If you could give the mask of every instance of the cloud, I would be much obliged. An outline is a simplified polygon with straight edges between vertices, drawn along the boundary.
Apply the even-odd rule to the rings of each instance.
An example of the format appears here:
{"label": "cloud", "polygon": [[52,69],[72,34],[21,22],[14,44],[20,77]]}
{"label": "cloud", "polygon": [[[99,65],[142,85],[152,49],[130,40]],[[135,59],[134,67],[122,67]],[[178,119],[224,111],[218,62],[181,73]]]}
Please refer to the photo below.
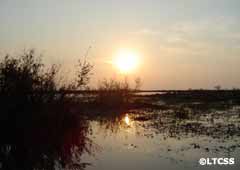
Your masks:
{"label": "cloud", "polygon": [[240,23],[236,22],[238,18],[230,17],[213,17],[215,18],[210,18],[206,20],[188,21],[179,22],[171,23],[168,25],[163,26],[156,29],[144,28],[134,32],[135,35],[142,36],[147,36],[152,37],[158,40],[161,44],[174,47],[184,47],[197,46],[206,47],[211,46],[231,47],[239,47],[240,41]]}

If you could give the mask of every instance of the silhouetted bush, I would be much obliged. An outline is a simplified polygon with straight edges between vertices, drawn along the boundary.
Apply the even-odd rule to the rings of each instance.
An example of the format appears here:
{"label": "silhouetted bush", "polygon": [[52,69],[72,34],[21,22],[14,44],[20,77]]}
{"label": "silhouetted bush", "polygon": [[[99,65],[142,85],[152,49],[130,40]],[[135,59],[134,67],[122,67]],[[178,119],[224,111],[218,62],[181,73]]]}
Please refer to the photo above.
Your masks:
{"label": "silhouetted bush", "polygon": [[49,69],[45,69],[44,65],[41,61],[41,57],[35,57],[33,49],[30,51],[25,53],[18,58],[14,58],[7,55],[0,64],[0,86],[1,102],[6,104],[3,106],[8,106],[9,109],[16,107],[18,105],[23,105],[27,104],[27,105],[36,103],[40,104],[41,103],[47,103],[51,102],[56,99],[57,96],[53,93],[57,90],[57,85],[55,81],[56,75],[58,71],[58,67],[56,65],[52,65]]}
{"label": "silhouetted bush", "polygon": [[129,104],[131,99],[131,95],[139,88],[140,88],[141,83],[140,79],[136,79],[135,84],[136,82],[135,88],[131,88],[130,85],[130,84],[126,79],[123,81],[119,81],[112,79],[109,80],[105,79],[99,83],[98,92],[96,99],[96,102],[102,106],[103,107],[107,107],[105,108],[112,107],[121,106]]}
{"label": "silhouetted bush", "polygon": [[88,122],[83,114],[75,113],[72,109],[74,103],[70,102],[76,97],[67,95],[64,91],[69,90],[81,89],[88,85],[89,75],[92,67],[85,59],[83,63],[79,61],[78,71],[76,79],[72,82],[62,85],[58,84],[56,80],[59,69],[59,66],[53,65],[48,68],[42,62],[41,57],[37,57],[32,49],[17,57],[5,56],[0,63],[0,102],[1,106],[0,123],[0,132],[1,136],[0,145],[0,162],[3,169],[16,170],[41,169],[53,169],[57,165],[64,168],[83,168],[85,164],[81,164],[80,159],[81,154],[85,151],[90,153],[90,140],[86,137],[88,132]]}

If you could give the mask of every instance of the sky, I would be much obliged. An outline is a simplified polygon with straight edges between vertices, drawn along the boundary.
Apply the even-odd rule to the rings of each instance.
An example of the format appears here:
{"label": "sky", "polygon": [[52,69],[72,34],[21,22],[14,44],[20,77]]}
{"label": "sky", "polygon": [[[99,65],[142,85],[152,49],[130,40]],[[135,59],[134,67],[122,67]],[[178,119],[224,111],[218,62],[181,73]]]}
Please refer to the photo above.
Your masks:
{"label": "sky", "polygon": [[0,0],[0,54],[2,58],[6,53],[15,54],[19,54],[25,49],[33,48],[39,53],[43,54],[45,62],[50,64],[57,63],[62,65],[66,77],[71,77],[72,71],[78,59],[85,55],[87,49],[91,46],[88,56],[94,67],[91,85],[95,87],[100,79],[107,78],[118,78],[124,76],[108,62],[114,57],[115,52],[119,49],[126,48],[135,51],[139,54],[140,62],[138,68],[127,76],[131,79],[139,76],[142,80],[144,89],[179,89],[212,88],[217,85],[221,85],[224,88],[240,88],[240,9],[240,0],[234,0],[122,0],[40,0]]}

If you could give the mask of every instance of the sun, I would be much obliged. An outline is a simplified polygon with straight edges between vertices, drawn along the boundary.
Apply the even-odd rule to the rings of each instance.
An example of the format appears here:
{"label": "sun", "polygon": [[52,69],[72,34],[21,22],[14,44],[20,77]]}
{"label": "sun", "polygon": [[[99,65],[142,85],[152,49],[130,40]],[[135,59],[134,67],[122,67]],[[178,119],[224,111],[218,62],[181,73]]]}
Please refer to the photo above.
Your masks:
{"label": "sun", "polygon": [[135,70],[139,63],[139,58],[138,53],[137,55],[134,51],[128,50],[119,50],[116,55],[115,57],[114,64],[119,70],[122,73],[126,73],[124,74],[132,72],[134,70]]}

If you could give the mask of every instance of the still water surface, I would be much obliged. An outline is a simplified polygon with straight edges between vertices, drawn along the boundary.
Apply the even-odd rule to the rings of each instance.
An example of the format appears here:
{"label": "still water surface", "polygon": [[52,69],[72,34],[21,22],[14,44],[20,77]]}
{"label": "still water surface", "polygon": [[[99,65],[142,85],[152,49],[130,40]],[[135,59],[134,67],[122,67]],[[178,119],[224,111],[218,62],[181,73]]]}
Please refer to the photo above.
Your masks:
{"label": "still water surface", "polygon": [[[91,131],[89,138],[93,141],[96,151],[93,155],[85,154],[81,157],[83,162],[91,163],[91,165],[86,167],[87,170],[95,170],[99,169],[106,170],[135,170],[133,169],[144,170],[175,169],[239,169],[240,162],[240,107],[235,106],[225,109],[213,109],[213,108],[202,110],[184,107],[184,109],[154,110],[134,110],[121,114],[121,116],[104,120],[98,119],[90,121]],[[209,158],[231,157],[235,157],[235,165],[229,165],[201,166],[198,162],[200,158]]]}

